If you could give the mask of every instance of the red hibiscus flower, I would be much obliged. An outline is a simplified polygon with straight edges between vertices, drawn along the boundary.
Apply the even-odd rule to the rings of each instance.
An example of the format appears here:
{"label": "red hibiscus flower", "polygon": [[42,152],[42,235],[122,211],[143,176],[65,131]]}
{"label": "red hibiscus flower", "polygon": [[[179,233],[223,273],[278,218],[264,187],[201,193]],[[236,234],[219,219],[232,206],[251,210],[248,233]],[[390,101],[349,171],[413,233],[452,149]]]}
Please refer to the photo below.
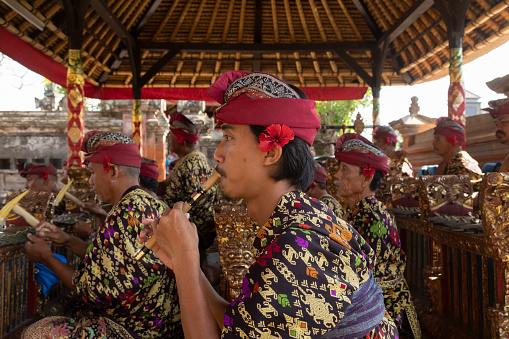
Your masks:
{"label": "red hibiscus flower", "polygon": [[49,172],[47,171],[43,171],[40,175],[43,179],[47,179],[49,175]]}
{"label": "red hibiscus flower", "polygon": [[174,135],[176,136],[176,140],[178,144],[182,144],[184,141],[184,140],[183,136],[179,135]]}
{"label": "red hibiscus flower", "polygon": [[363,175],[367,178],[369,178],[374,175],[375,171],[376,170],[371,167],[371,164],[367,165],[363,165],[362,175]]}
{"label": "red hibiscus flower", "polygon": [[293,140],[295,135],[293,131],[287,126],[283,124],[273,124],[266,128],[264,133],[260,134],[259,139],[260,142],[259,147],[263,152],[267,152],[276,146],[280,148],[287,144],[291,140]]}
{"label": "red hibiscus flower", "polygon": [[451,136],[446,138],[446,141],[452,145],[456,145],[457,140],[457,136],[455,135],[451,135]]}
{"label": "red hibiscus flower", "polygon": [[111,166],[110,160],[111,161],[110,157],[106,156],[104,159],[103,164],[104,172],[107,173],[108,173],[108,171]]}

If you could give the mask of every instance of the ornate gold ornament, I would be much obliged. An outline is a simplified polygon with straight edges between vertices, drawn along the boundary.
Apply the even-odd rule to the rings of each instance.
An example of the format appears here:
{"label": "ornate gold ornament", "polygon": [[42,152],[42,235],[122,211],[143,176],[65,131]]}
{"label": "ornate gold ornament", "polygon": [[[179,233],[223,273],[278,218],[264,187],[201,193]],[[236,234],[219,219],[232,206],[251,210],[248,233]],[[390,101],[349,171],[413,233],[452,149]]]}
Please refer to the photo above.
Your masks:
{"label": "ornate gold ornament", "polygon": [[223,198],[220,203],[215,205],[215,219],[220,259],[223,274],[227,281],[227,299],[231,301],[236,299],[240,295],[243,279],[248,269],[255,260],[253,252],[253,241],[258,231],[259,227],[257,223],[248,216],[247,209],[244,201],[240,200],[228,200]]}

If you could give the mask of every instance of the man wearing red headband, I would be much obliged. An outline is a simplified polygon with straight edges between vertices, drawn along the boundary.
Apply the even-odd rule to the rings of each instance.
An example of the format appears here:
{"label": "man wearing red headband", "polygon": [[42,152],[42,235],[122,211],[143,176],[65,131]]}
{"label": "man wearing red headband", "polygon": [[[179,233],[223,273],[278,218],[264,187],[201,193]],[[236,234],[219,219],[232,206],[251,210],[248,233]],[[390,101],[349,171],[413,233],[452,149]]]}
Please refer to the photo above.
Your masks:
{"label": "man wearing red headband", "polygon": [[[504,144],[509,146],[509,99],[505,99],[493,100],[488,102],[489,108],[485,108],[484,110],[488,111],[493,119],[496,127],[496,136],[500,143]],[[501,172],[509,172],[509,154],[504,160],[497,171]]]}
{"label": "man wearing red headband", "polygon": [[[202,184],[212,175],[212,171],[205,155],[196,149],[196,143],[198,140],[198,130],[192,121],[180,113],[175,113],[170,116],[169,150],[177,154],[178,160],[170,174],[169,182],[164,199],[170,208],[178,201],[185,201],[191,198],[193,194],[199,190]],[[204,193],[203,198],[196,202],[193,206],[193,212],[190,217],[190,221],[196,225],[200,242],[200,256],[199,260],[201,265],[206,266],[206,250],[212,245],[216,235],[214,216],[214,204],[216,200],[217,190],[215,186]]]}
{"label": "man wearing red headband", "polygon": [[313,180],[314,162],[310,148],[320,124],[314,102],[308,99],[302,91],[269,74],[229,71],[221,76],[207,93],[222,105],[215,111],[215,116],[223,131],[223,138],[215,153],[224,193],[229,197],[245,199],[249,214],[261,227],[253,242],[255,261],[245,276],[240,297],[230,304],[221,298],[211,287],[195,262],[198,256],[196,232],[181,210],[184,205],[180,202],[151,225],[159,244],[154,249],[164,262],[171,264],[176,276],[182,313],[185,338],[238,338],[242,337],[301,338],[396,338],[395,326],[385,312],[382,294],[369,269],[373,262],[373,251],[353,228],[333,214],[325,204],[304,194],[302,190],[308,188]]}
{"label": "man wearing red headband", "polygon": [[471,157],[466,151],[466,135],[464,127],[447,117],[442,117],[437,119],[434,133],[433,148],[436,154],[440,155],[443,160],[435,171],[435,175],[470,175],[474,184],[474,190],[479,191],[479,182],[482,176],[482,172],[478,165],[478,162]]}
{"label": "man wearing red headband", "polygon": [[411,163],[406,157],[406,151],[402,150],[396,150],[397,138],[396,132],[389,126],[378,126],[374,128],[373,140],[373,144],[388,156],[389,160],[389,176],[402,176],[413,177],[413,171]]}
{"label": "man wearing red headband", "polygon": [[31,191],[38,192],[58,192],[57,185],[57,170],[54,166],[36,163],[25,163],[20,170],[20,175],[26,179],[25,188]]}
{"label": "man wearing red headband", "polygon": [[336,143],[336,151],[335,156],[339,164],[339,168],[335,175],[337,192],[347,202],[346,219],[376,252],[376,265],[373,270],[375,278],[383,291],[386,309],[398,327],[402,329],[402,320],[407,319],[415,338],[420,338],[420,327],[407,283],[404,277],[404,272],[406,265],[406,256],[401,247],[399,235],[394,217],[388,212],[384,205],[375,198],[375,194],[380,186],[382,179],[389,171],[387,156],[378,148],[362,136],[354,133],[349,133],[341,135]]}
{"label": "man wearing red headband", "polygon": [[153,198],[158,199],[157,195],[158,181],[159,174],[158,169],[157,162],[148,158],[142,157],[139,180],[140,187],[152,196]]}
{"label": "man wearing red headband", "polygon": [[309,188],[305,193],[313,198],[318,199],[327,205],[332,211],[338,217],[342,218],[344,213],[342,207],[336,199],[327,192],[327,186],[326,182],[327,178],[327,174],[325,168],[317,163],[316,165],[313,180]]}
{"label": "man wearing red headband", "polygon": [[[132,258],[137,249],[136,239],[143,227],[141,220],[147,218],[158,218],[166,206],[148,194],[138,186],[141,162],[141,156],[134,141],[119,133],[92,131],[85,136],[82,147],[88,167],[91,172],[90,184],[94,186],[99,199],[113,205],[104,223],[90,245],[81,239],[65,233],[53,224],[42,222],[38,227],[37,235],[28,235],[30,241],[24,246],[27,257],[48,267],[71,289],[76,292],[84,303],[78,308],[79,312],[71,317],[56,317],[43,319],[25,330],[24,338],[60,338],[67,336],[74,338],[183,338],[175,279],[173,274],[152,252],[139,261]],[[76,270],[54,258],[50,248],[45,239],[51,240],[54,245],[65,247],[84,259]],[[51,231],[40,231],[44,226]]]}

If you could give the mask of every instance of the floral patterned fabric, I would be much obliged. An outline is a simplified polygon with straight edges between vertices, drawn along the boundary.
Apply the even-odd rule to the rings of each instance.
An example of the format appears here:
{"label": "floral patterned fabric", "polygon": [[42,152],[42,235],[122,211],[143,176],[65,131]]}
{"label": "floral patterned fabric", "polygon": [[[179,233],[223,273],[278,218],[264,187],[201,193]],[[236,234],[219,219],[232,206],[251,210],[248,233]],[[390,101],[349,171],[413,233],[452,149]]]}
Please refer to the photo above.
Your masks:
{"label": "floral patterned fabric", "polygon": [[[459,151],[449,162],[445,170],[445,175],[470,175],[472,180],[476,181],[482,179],[482,171],[478,165],[478,162],[471,157],[466,151]],[[473,187],[475,191],[479,191],[480,187],[480,182],[474,182]]]}
{"label": "floral patterned fabric", "polygon": [[319,200],[326,204],[332,211],[335,215],[341,218],[343,217],[344,213],[343,209],[339,202],[332,196],[328,194],[323,194],[325,195],[321,196]]}
{"label": "floral patterned fabric", "polygon": [[348,216],[347,220],[359,233],[371,247],[375,250],[376,256],[376,264],[373,271],[376,279],[384,293],[384,298],[386,309],[393,319],[398,327],[402,327],[403,313],[405,312],[410,324],[415,338],[420,338],[420,329],[409,288],[404,277],[404,271],[406,267],[406,255],[401,248],[401,243],[394,216],[389,213],[383,204],[371,196],[363,199],[352,210],[348,210]]}
{"label": "floral patterned fabric", "polygon": [[126,191],[120,201],[114,205],[96,236],[88,248],[84,259],[74,274],[73,283],[83,304],[78,306],[72,318],[44,319],[30,327],[28,333],[37,333],[44,330],[49,335],[43,338],[124,338],[127,331],[134,338],[182,338],[177,288],[173,273],[151,252],[139,261],[132,258],[139,245],[137,239],[143,226],[140,222],[146,218],[157,218],[167,207],[137,186],[133,186]]}
{"label": "floral patterned fabric", "polygon": [[[319,338],[336,327],[343,317],[351,302],[354,292],[358,290],[360,285],[371,280],[370,268],[374,261],[374,252],[364,240],[353,228],[331,213],[330,209],[323,203],[300,192],[294,191],[283,195],[278,205],[268,221],[259,231],[254,241],[254,253],[256,261],[250,268],[245,277],[240,296],[226,310],[222,338]],[[396,338],[397,330],[392,320],[385,318],[365,337],[376,338]]]}
{"label": "floral patterned fabric", "polygon": [[[192,151],[182,158],[177,164],[170,174],[171,178],[166,193],[165,200],[170,208],[178,201],[185,201],[191,198],[192,196],[211,175],[212,173],[211,167],[208,163],[205,155],[198,151]],[[196,224],[200,241],[200,248],[203,257],[204,250],[208,248],[213,242],[216,235],[214,219],[214,204],[218,193],[215,185],[206,192],[201,199],[194,203],[190,215],[190,221]]]}

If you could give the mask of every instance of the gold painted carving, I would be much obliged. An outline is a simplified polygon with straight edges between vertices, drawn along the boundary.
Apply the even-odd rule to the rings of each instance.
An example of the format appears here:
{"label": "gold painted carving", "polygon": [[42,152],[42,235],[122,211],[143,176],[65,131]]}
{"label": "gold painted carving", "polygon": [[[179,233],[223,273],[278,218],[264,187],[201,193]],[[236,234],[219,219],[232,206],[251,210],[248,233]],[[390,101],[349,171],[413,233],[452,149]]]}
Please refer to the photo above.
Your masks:
{"label": "gold painted carving", "polygon": [[[83,202],[94,201],[96,193],[93,187],[89,183],[90,175],[90,171],[86,168],[68,168],[67,171],[69,178],[73,180],[72,184],[68,191],[70,193],[79,199]],[[66,198],[66,209],[70,210],[77,206],[70,200]]]}
{"label": "gold painted carving", "polygon": [[420,177],[421,183],[420,203],[421,213],[425,218],[434,216],[436,211],[448,204],[455,204],[467,209],[472,209],[473,205],[472,195],[473,190],[469,175],[443,175],[441,176],[424,176]]}
{"label": "gold painted carving", "polygon": [[[54,214],[54,210],[50,203],[53,199],[53,194],[50,192],[30,192],[22,198],[18,204],[20,206],[33,216],[40,221],[43,220],[52,220]],[[10,221],[20,218],[22,218],[15,213],[11,212],[6,219],[6,226],[9,227],[10,225]],[[12,191],[7,193],[6,201],[8,202],[23,192],[16,191]]]}
{"label": "gold painted carving", "polygon": [[223,198],[220,203],[215,205],[215,219],[221,267],[229,289],[227,292],[230,301],[235,300],[240,295],[243,279],[248,269],[255,260],[252,243],[258,231],[259,227],[248,215],[245,203],[241,200],[228,200]]}
{"label": "gold painted carving", "polygon": [[509,173],[488,173],[483,177],[482,188],[480,194],[483,230],[486,239],[496,252],[498,257],[504,260],[509,260]]}

